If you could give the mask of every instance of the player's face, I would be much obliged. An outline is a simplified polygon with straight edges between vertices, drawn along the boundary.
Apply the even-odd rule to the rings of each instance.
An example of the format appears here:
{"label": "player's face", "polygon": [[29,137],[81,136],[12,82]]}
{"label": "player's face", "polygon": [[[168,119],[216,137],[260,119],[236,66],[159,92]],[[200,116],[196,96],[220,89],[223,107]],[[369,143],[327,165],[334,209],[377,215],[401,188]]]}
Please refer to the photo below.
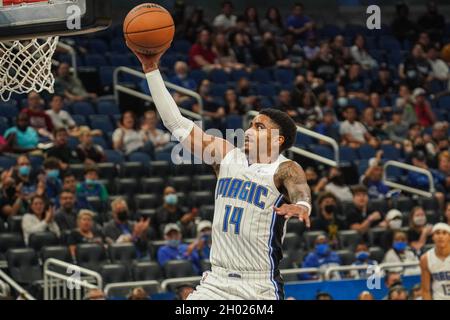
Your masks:
{"label": "player's face", "polygon": [[252,121],[249,129],[246,130],[245,134],[245,138],[244,149],[246,154],[252,156],[250,157],[259,156],[261,160],[261,158],[265,157],[274,156],[279,153],[280,139],[284,139],[279,136],[279,131],[272,122],[270,118],[264,115],[257,115]]}
{"label": "player's face", "polygon": [[433,233],[433,240],[436,246],[442,248],[450,245],[450,233],[447,232],[442,230],[438,230]]}

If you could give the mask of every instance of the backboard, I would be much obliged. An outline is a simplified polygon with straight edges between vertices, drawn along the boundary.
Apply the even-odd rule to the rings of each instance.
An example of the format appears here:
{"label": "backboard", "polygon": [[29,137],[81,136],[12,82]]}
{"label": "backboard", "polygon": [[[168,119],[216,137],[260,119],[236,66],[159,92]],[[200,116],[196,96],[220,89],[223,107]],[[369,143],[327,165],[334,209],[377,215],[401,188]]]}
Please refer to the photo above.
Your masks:
{"label": "backboard", "polygon": [[0,41],[11,40],[20,40],[52,36],[74,35],[93,32],[107,28],[111,24],[112,0],[0,0]]}

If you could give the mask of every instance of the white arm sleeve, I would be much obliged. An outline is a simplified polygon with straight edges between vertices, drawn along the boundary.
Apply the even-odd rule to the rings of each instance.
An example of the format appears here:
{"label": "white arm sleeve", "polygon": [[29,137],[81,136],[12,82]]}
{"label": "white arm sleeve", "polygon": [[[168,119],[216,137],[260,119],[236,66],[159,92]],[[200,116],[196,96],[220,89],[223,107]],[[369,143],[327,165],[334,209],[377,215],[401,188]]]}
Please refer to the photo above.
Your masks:
{"label": "white arm sleeve", "polygon": [[194,126],[194,122],[184,117],[180,112],[178,107],[165,85],[159,70],[157,69],[146,74],[147,82],[153,99],[157,109],[165,126],[174,136],[177,140],[181,142],[189,136]]}

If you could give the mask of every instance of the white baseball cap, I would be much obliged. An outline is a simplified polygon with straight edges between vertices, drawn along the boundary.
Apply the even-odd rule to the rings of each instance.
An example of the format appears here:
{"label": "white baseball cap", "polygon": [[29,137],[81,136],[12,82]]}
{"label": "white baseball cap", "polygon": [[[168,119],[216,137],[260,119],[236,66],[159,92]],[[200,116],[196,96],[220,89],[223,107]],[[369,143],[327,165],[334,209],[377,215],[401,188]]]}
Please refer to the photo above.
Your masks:
{"label": "white baseball cap", "polygon": [[433,233],[440,230],[445,232],[450,233],[450,225],[449,225],[445,223],[438,223],[434,225],[432,229],[432,233]]}
{"label": "white baseball cap", "polygon": [[167,224],[164,228],[164,235],[167,235],[170,231],[174,230],[180,232],[181,232],[181,231],[180,227],[176,224],[174,223],[171,223]]}
{"label": "white baseball cap", "polygon": [[202,222],[201,220],[197,226],[197,233],[198,233],[202,232],[205,228],[209,228],[211,229],[212,227],[212,223],[208,220],[202,220]]}
{"label": "white baseball cap", "polygon": [[386,220],[390,221],[395,219],[396,218],[402,218],[402,214],[399,210],[395,209],[390,209],[392,210],[389,210],[386,216]]}

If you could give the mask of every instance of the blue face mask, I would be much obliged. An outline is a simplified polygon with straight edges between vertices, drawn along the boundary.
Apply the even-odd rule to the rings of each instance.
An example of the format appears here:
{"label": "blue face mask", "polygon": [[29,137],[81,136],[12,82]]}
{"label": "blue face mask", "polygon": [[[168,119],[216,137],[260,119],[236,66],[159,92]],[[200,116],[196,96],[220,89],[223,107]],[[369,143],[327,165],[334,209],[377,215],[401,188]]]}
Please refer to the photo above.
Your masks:
{"label": "blue face mask", "polygon": [[174,248],[178,247],[180,244],[180,240],[174,239],[169,240],[167,241],[167,245]]}
{"label": "blue face mask", "polygon": [[321,255],[322,256],[327,254],[329,250],[329,244],[325,244],[327,243],[323,244],[319,244],[315,246],[317,254]]}
{"label": "blue face mask", "polygon": [[402,241],[398,241],[393,243],[393,247],[396,251],[400,251],[400,252],[405,250],[407,246],[407,243]]}
{"label": "blue face mask", "polygon": [[166,195],[164,199],[166,204],[171,205],[176,205],[177,203],[177,195],[175,194],[169,194],[167,195]]}
{"label": "blue face mask", "polygon": [[47,172],[47,177],[52,179],[56,179],[58,178],[60,173],[58,169],[54,169]]}
{"label": "blue face mask", "polygon": [[28,176],[30,174],[31,168],[28,166],[20,166],[18,170],[19,175],[22,176]]}
{"label": "blue face mask", "polygon": [[360,251],[362,252],[359,252],[355,254],[355,258],[360,261],[366,261],[369,257],[369,252],[364,251]]}
{"label": "blue face mask", "polygon": [[98,181],[91,179],[85,179],[86,184],[87,184],[91,185],[96,183]]}
{"label": "blue face mask", "polygon": [[206,234],[202,235],[201,239],[205,242],[208,243],[211,239],[211,234],[207,233],[209,234]]}

